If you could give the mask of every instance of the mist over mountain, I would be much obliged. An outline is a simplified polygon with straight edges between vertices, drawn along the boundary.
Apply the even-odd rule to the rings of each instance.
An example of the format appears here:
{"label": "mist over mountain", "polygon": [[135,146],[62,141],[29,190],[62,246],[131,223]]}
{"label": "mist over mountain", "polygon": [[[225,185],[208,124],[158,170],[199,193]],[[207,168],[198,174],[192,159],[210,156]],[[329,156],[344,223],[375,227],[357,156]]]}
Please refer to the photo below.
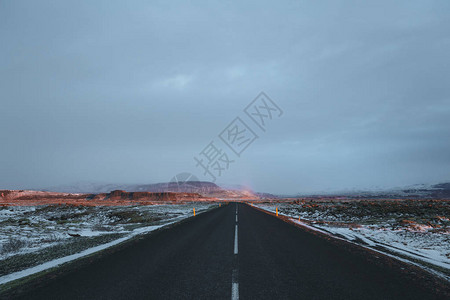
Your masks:
{"label": "mist over mountain", "polygon": [[48,191],[66,193],[90,193],[94,194],[103,193],[108,193],[115,190],[123,190],[129,192],[167,192],[198,193],[208,197],[231,198],[271,198],[290,197],[313,196],[342,196],[358,198],[438,198],[436,199],[450,198],[450,182],[431,184],[415,184],[402,187],[388,188],[355,189],[351,190],[333,191],[327,191],[325,186],[323,192],[309,193],[300,193],[293,195],[281,195],[252,190],[250,187],[236,184],[224,184],[218,185],[214,183],[206,181],[191,181],[183,183],[176,183],[172,182],[168,183],[138,184],[109,184],[101,183],[81,182],[70,185],[57,186],[44,189],[43,190]]}
{"label": "mist over mountain", "polygon": [[57,186],[44,189],[46,191],[65,193],[88,193],[92,194],[107,193],[117,190],[121,190],[129,192],[160,192],[198,193],[204,196],[229,199],[239,198],[244,199],[277,197],[273,195],[264,193],[257,193],[246,187],[235,185],[231,187],[225,188],[211,182],[203,181],[188,181],[186,182],[175,182],[147,184],[107,184],[83,182],[70,185]]}
{"label": "mist over mountain", "polygon": [[169,183],[137,184],[107,184],[103,183],[81,182],[70,185],[64,185],[47,188],[45,190],[57,192],[72,193],[108,193],[115,190],[124,190],[130,192],[165,192],[175,190],[175,189],[180,192],[194,192],[199,191],[208,193],[220,191],[223,189],[212,182],[200,181],[196,181],[183,184]]}

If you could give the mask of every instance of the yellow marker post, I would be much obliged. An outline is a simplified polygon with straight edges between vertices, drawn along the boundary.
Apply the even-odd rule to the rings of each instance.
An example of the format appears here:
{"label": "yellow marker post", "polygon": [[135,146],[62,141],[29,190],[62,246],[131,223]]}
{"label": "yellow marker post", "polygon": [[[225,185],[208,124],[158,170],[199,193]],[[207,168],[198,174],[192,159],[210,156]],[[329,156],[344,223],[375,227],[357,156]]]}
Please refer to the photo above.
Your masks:
{"label": "yellow marker post", "polygon": [[278,216],[278,208],[276,206],[276,216]]}
{"label": "yellow marker post", "polygon": [[193,213],[195,217],[195,208],[193,208]]}

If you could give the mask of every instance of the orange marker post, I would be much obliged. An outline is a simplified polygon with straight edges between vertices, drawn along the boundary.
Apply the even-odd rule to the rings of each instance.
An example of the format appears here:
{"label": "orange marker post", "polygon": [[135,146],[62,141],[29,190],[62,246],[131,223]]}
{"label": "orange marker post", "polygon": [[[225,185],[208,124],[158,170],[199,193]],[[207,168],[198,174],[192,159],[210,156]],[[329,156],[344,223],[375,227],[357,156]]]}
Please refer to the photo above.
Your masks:
{"label": "orange marker post", "polygon": [[278,216],[278,208],[276,206],[276,216]]}
{"label": "orange marker post", "polygon": [[193,212],[194,216],[196,215],[195,210],[195,208],[193,208]]}

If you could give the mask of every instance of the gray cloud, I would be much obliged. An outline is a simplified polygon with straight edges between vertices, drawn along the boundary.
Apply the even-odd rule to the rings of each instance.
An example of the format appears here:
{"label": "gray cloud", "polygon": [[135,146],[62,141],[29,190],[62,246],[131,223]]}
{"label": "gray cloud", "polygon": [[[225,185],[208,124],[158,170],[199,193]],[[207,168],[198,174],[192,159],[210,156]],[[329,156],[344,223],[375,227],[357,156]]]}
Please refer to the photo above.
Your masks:
{"label": "gray cloud", "polygon": [[192,160],[261,90],[266,91],[285,111],[222,177],[219,182],[247,184],[258,190],[281,193],[307,192],[319,190],[391,186],[424,182],[444,181],[450,179],[450,106],[449,67],[450,38],[448,33],[450,5],[447,1],[392,1],[314,3],[305,1],[228,3],[219,1],[206,4],[128,2],[98,1],[94,3],[24,2],[0,2],[0,98],[2,110],[0,137],[3,142],[0,152],[0,188],[23,188],[52,186],[81,180],[126,183],[167,181],[177,172],[190,171],[202,176]]}

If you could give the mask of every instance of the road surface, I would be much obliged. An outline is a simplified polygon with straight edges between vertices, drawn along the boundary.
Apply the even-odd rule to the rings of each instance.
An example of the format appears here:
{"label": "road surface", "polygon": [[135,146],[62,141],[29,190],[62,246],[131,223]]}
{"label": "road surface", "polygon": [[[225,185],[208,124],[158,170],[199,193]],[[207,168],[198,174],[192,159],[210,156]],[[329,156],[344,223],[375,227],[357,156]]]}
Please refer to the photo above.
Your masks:
{"label": "road surface", "polygon": [[435,285],[431,275],[380,255],[375,255],[359,247],[343,242],[331,241],[301,229],[245,204],[231,203],[192,218],[170,228],[158,231],[138,241],[132,242],[115,249],[64,267],[59,272],[48,274],[27,284],[7,295],[8,298],[33,299],[359,299],[446,299],[441,285]]}

